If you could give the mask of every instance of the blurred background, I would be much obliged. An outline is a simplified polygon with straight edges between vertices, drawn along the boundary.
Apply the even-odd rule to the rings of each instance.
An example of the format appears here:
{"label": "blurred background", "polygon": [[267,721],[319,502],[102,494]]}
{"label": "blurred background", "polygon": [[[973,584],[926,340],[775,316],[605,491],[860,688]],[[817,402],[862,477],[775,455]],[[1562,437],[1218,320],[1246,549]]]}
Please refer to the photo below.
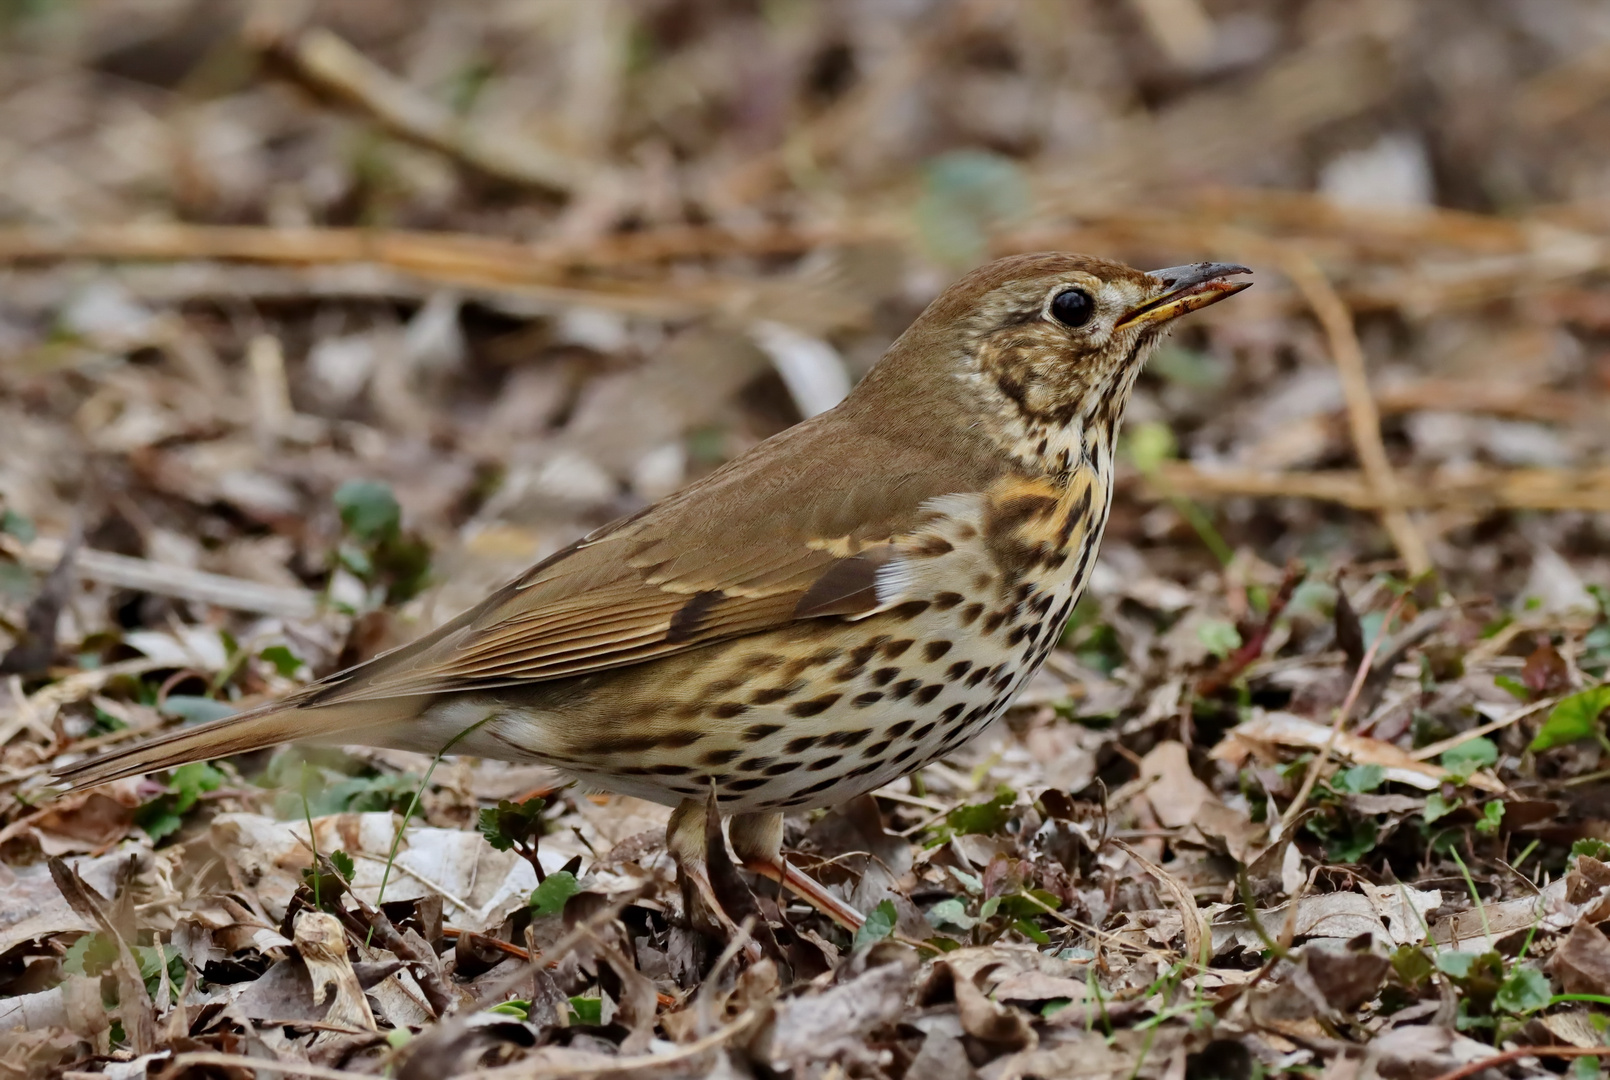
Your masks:
{"label": "blurred background", "polygon": [[[1189,321],[1149,367],[1129,417],[1121,490],[1090,603],[1185,607],[1193,594],[1275,584],[1285,562],[1435,572],[1469,603],[1555,611],[1591,604],[1584,585],[1607,580],[1610,419],[1610,7],[1594,0],[589,0],[234,2],[227,0],[5,0],[0,13],[0,484],[6,629],[29,640],[28,602],[79,533],[58,639],[86,655],[115,641],[219,672],[242,634],[289,642],[283,664],[246,664],[240,686],[258,693],[410,637],[584,530],[655,499],[840,397],[944,284],[982,259],[1017,251],[1073,248],[1152,267],[1213,258],[1254,266],[1258,287]],[[1156,636],[1132,627],[1119,635],[1129,655]]]}
{"label": "blurred background", "polygon": [[[465,828],[497,800],[550,795],[542,857],[605,892],[660,890],[633,910],[640,1051],[655,1029],[691,1036],[685,992],[700,980],[659,851],[665,808],[552,787],[532,770],[370,751],[219,763],[43,802],[51,765],[164,725],[221,716],[414,637],[584,531],[648,504],[841,397],[947,282],[994,255],[1050,249],[1092,252],[1148,269],[1210,259],[1252,266],[1257,287],[1185,321],[1141,379],[1125,430],[1117,499],[1091,588],[1042,673],[1002,724],[946,760],[789,832],[788,845],[866,912],[897,904],[903,932],[1051,942],[1141,1004],[1181,939],[1176,975],[1199,958],[1178,905],[1194,897],[1224,917],[1244,864],[1262,897],[1361,904],[1372,880],[1433,885],[1375,929],[1473,941],[1465,888],[1527,925],[1545,873],[1562,899],[1570,844],[1610,839],[1600,716],[1610,652],[1610,251],[1610,3],[1576,0],[0,0],[0,885],[19,900],[0,916],[0,993],[43,992],[83,965],[91,926],[66,906],[43,861],[66,853],[139,917],[217,985],[255,978],[270,946],[181,927],[180,902],[253,887],[279,921],[309,865],[296,820],[360,857],[369,890],[397,856],[391,815],[344,812],[418,810],[412,843],[458,860],[387,895],[421,900],[443,880],[455,927],[501,936],[500,953],[454,955],[461,979],[523,952],[532,868]],[[796,972],[826,971],[853,941],[818,919],[817,956]],[[1237,986],[1261,963],[1249,932],[1222,940]],[[1029,881],[1062,907],[995,907]],[[1422,974],[1420,1019],[1453,1015]],[[442,905],[410,914],[444,950]],[[1314,786],[1332,744],[1355,766]],[[1207,1029],[1171,1005],[1166,1039]],[[595,993],[574,963],[559,975],[567,994]],[[291,1013],[265,1004],[263,1038]],[[425,1022],[392,1002],[390,1024]]]}

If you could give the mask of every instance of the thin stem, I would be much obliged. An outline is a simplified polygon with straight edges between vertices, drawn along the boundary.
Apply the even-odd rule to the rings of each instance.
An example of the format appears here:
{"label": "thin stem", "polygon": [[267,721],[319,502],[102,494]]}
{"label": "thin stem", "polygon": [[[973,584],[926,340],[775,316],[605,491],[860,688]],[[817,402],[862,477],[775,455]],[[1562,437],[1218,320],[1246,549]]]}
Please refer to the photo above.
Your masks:
{"label": "thin stem", "polygon": [[1325,744],[1320,753],[1311,760],[1298,793],[1281,817],[1282,833],[1292,824],[1301,811],[1317,782],[1319,773],[1333,750],[1337,739],[1358,699],[1393,620],[1404,601],[1406,594],[1399,594],[1388,609],[1379,629],[1362,658],[1346,697],[1338,710]]}

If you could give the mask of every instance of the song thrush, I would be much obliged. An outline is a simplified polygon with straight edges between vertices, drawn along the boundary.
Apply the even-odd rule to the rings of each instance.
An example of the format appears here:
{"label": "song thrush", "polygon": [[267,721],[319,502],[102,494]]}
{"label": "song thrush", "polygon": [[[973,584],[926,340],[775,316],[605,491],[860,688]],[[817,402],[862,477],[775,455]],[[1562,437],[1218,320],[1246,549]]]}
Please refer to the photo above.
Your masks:
{"label": "song thrush", "polygon": [[1051,650],[1087,579],[1109,511],[1117,429],[1139,370],[1173,318],[1243,290],[1242,266],[1204,263],[1148,273],[1094,257],[1052,252],[1006,258],[972,271],[933,302],[840,406],[785,431],[663,501],[586,535],[430,635],[261,708],[68,766],[61,775],[77,787],[294,740],[352,743],[546,763],[591,785],[675,806],[667,841],[684,875],[705,897],[706,800],[731,817],[732,847],[748,862],[853,926],[860,916],[786,864],[779,852],[784,811],[830,805],[877,788],[958,748],[1002,712]]}

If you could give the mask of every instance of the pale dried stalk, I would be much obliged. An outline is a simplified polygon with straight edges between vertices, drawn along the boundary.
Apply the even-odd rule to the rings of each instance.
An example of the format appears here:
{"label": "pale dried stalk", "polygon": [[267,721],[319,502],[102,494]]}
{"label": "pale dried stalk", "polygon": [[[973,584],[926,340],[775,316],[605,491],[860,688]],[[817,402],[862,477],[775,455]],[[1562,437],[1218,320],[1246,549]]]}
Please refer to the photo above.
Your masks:
{"label": "pale dried stalk", "polygon": [[392,134],[454,158],[491,177],[561,195],[569,195],[584,182],[590,169],[534,141],[523,133],[501,130],[494,133],[466,123],[452,112],[374,62],[337,35],[323,28],[314,28],[288,39],[271,39],[263,43],[288,64],[300,80],[362,112]]}
{"label": "pale dried stalk", "polygon": [[1389,508],[1452,509],[1480,512],[1504,509],[1610,511],[1610,469],[1478,469],[1452,476],[1438,473],[1414,474],[1413,483],[1401,484],[1392,501],[1371,488],[1362,474],[1354,470],[1274,472],[1239,468],[1206,468],[1178,461],[1162,463],[1157,475],[1171,493],[1194,497],[1250,496],[1276,498],[1302,498],[1335,503],[1370,512]]}
{"label": "pale dried stalk", "polygon": [[1426,544],[1408,511],[1401,508],[1399,483],[1382,442],[1379,411],[1370,389],[1363,351],[1356,334],[1352,314],[1315,261],[1303,250],[1289,246],[1279,248],[1284,269],[1303,294],[1323,328],[1342,383],[1353,443],[1368,486],[1384,503],[1381,520],[1412,576],[1418,577],[1433,568]]}
{"label": "pale dried stalk", "polygon": [[1281,816],[1280,835],[1285,835],[1301,812],[1318,779],[1319,773],[1329,758],[1344,727],[1354,708],[1389,629],[1404,601],[1404,596],[1399,595],[1386,612],[1376,636],[1362,658],[1345,698],[1338,709],[1325,744],[1310,762],[1297,795]]}
{"label": "pale dried stalk", "polygon": [[[309,590],[276,586],[82,547],[77,554],[73,570],[78,577],[105,584],[232,609],[295,619],[311,619],[319,613],[318,597]],[[43,536],[25,545],[10,537],[0,537],[0,549],[27,567],[46,571],[60,559],[62,541]]]}

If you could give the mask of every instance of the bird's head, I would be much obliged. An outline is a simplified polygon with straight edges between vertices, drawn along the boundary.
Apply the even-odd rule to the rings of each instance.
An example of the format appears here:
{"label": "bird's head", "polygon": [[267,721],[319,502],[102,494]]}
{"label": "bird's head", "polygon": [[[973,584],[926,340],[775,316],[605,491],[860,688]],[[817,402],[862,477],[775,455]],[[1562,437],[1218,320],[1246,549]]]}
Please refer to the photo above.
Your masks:
{"label": "bird's head", "polygon": [[885,381],[929,391],[950,381],[946,397],[985,423],[999,423],[998,435],[1014,446],[1061,442],[1055,435],[1073,428],[1115,430],[1138,371],[1176,318],[1248,288],[1252,282],[1226,280],[1251,271],[1231,264],[1201,263],[1145,273],[1115,261],[1069,253],[1041,253],[1004,258],[976,269],[944,291],[889,352]]}

